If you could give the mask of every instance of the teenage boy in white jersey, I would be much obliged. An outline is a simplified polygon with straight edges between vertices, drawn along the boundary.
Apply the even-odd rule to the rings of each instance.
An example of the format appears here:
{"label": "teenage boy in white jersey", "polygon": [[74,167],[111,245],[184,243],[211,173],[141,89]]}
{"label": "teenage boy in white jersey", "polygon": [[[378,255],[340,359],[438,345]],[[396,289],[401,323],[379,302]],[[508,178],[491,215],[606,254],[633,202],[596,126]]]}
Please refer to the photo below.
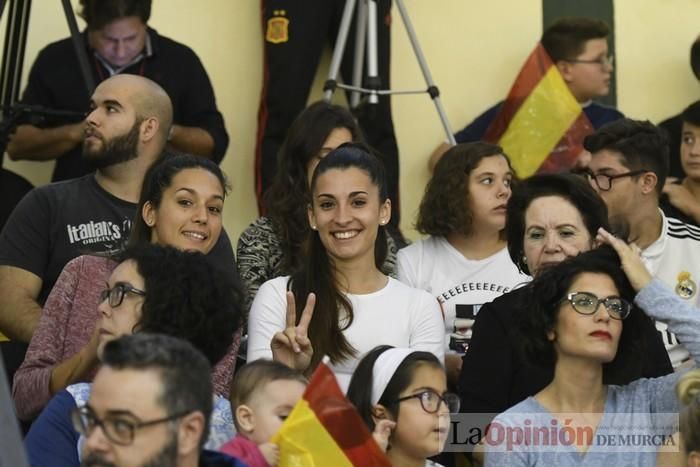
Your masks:
{"label": "teenage boy in white jersey", "polygon": [[[584,148],[592,153],[588,175],[592,185],[602,197],[608,207],[611,224],[626,225],[629,229],[629,240],[635,242],[642,250],[642,256],[650,272],[674,290],[678,296],[699,306],[698,281],[700,277],[700,229],[665,215],[659,208],[659,200],[668,171],[669,159],[667,138],[662,130],[649,122],[623,119],[604,126],[584,140]],[[673,365],[676,369],[689,358],[689,354],[664,323],[657,322],[657,328],[661,334]]]}

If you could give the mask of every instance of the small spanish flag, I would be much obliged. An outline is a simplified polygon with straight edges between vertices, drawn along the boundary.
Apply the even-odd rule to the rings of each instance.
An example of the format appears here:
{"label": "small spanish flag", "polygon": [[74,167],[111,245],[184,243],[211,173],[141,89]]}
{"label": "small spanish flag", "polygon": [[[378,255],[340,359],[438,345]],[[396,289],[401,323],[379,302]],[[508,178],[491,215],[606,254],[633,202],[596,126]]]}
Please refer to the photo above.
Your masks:
{"label": "small spanish flag", "polygon": [[278,432],[271,440],[280,447],[280,458],[279,467],[341,467],[345,466],[390,467],[391,464],[374,440],[366,425],[351,403],[345,398],[331,370],[322,362],[314,372],[302,398],[296,405]]}
{"label": "small spanish flag", "polygon": [[557,172],[571,169],[582,150],[584,137],[593,132],[593,127],[543,47],[538,43],[521,70],[499,112],[487,130],[484,139],[489,142],[498,143],[510,157],[513,166],[519,177],[523,178],[538,172]]}

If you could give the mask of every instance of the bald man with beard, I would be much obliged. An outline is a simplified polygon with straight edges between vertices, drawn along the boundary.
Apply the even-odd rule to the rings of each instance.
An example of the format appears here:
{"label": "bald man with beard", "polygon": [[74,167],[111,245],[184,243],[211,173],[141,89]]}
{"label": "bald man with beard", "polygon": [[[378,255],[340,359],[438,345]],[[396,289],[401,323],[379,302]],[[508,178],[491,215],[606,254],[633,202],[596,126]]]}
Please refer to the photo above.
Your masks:
{"label": "bald man with beard", "polygon": [[[16,368],[21,362],[27,346],[18,343],[28,343],[38,323],[42,306],[63,268],[71,259],[86,253],[110,254],[120,251],[126,243],[136,209],[144,176],[148,169],[163,153],[173,121],[172,105],[166,92],[155,82],[137,75],[120,74],[103,81],[94,91],[90,103],[90,111],[85,121],[83,156],[96,170],[94,174],[37,188],[28,193],[15,209],[0,235],[0,331],[14,342],[1,345],[8,368]],[[233,265],[233,254],[228,237],[223,233],[215,249],[221,248],[220,255]]]}

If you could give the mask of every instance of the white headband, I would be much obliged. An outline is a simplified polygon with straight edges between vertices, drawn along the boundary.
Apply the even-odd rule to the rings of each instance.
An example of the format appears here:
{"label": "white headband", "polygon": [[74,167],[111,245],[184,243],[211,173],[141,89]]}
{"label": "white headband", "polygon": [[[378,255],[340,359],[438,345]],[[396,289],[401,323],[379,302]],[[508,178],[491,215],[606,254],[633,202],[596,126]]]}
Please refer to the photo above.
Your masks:
{"label": "white headband", "polygon": [[405,348],[390,348],[381,354],[377,359],[374,364],[372,373],[373,379],[371,398],[371,402],[372,406],[376,405],[384,392],[389,382],[395,373],[400,364],[404,361],[406,357],[416,350]]}

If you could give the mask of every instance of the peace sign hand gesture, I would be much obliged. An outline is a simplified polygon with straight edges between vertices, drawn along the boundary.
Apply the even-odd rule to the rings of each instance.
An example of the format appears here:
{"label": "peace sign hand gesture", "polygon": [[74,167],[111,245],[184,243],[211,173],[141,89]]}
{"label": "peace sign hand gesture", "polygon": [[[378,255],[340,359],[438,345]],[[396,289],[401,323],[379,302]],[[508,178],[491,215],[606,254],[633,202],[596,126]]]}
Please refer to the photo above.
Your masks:
{"label": "peace sign hand gesture", "polygon": [[280,362],[290,367],[304,372],[310,364],[313,353],[312,345],[308,337],[308,327],[313,314],[316,298],[314,293],[309,294],[298,325],[295,325],[296,321],[296,309],[295,298],[293,292],[287,291],[286,327],[283,331],[275,333],[270,344],[273,360]]}

